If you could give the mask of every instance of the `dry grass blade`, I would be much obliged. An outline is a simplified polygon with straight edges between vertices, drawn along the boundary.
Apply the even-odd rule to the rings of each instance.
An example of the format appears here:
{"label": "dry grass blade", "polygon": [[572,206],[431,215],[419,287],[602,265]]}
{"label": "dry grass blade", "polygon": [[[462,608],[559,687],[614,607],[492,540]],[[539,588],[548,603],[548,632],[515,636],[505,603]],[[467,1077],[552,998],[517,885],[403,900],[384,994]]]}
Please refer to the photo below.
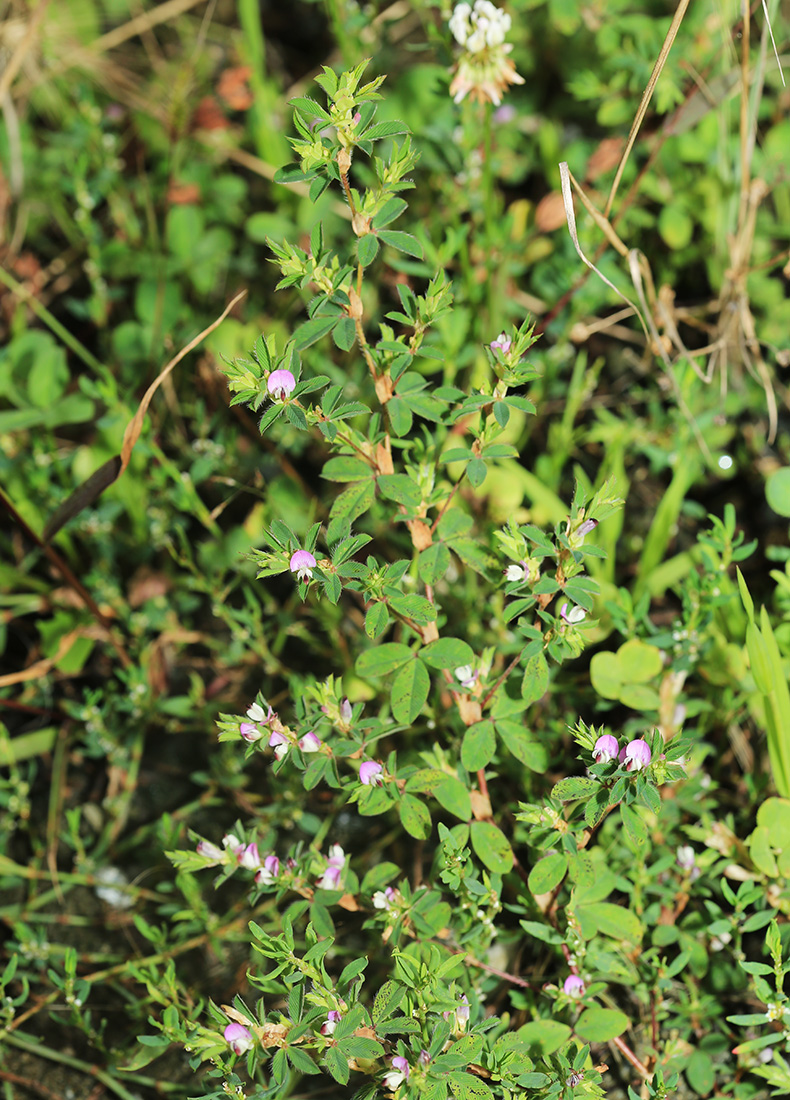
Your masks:
{"label": "dry grass blade", "polygon": [[147,410],[153,395],[177,364],[223,321],[230,311],[246,293],[246,289],[235,296],[216,320],[188,343],[163,369],[145,393],[133,417],[126,426],[120,456],[114,456],[106,462],[78,487],[55,511],[44,528],[43,541],[48,543],[65,524],[94,502],[127,468],[133,449],[139,437]]}
{"label": "dry grass blade", "polygon": [[781,60],[777,48],[766,0],[762,0],[762,6],[766,21],[767,28],[769,33],[780,76],[783,86],[786,86]]}
{"label": "dry grass blade", "polygon": [[30,49],[35,39],[43,17],[50,3],[50,0],[41,0],[31,19],[27,30],[8,62],[0,78],[0,102],[4,99],[12,84],[19,70],[26,55]]}
{"label": "dry grass blade", "polygon": [[622,176],[657,83],[688,7],[690,0],[680,0],[679,4],[644,92],[638,109],[633,121],[627,142],[611,188],[605,209],[605,214],[608,218]]}
{"label": "dry grass blade", "polygon": [[[561,180],[562,194],[568,228],[576,251],[583,263],[597,275],[608,286],[631,307],[634,313],[638,316],[646,337],[649,341],[649,335],[647,326],[637,306],[610,281],[586,256],[581,248],[578,237],[571,187],[572,179],[577,191],[581,195],[581,189],[572,176],[566,161],[559,164]],[[625,250],[622,254],[627,255],[629,250],[617,239],[621,247]],[[589,209],[591,205],[587,199],[584,206]],[[609,222],[603,219],[610,228]],[[610,232],[616,237],[614,230]]]}
{"label": "dry grass blade", "polygon": [[134,447],[139,437],[148,407],[155,392],[179,362],[205,339],[227,316],[232,309],[247,293],[244,289],[234,297],[215,321],[196,336],[167,364],[146,391],[132,420],[128,423],[124,433],[121,452],[121,465],[118,477],[126,470]]}

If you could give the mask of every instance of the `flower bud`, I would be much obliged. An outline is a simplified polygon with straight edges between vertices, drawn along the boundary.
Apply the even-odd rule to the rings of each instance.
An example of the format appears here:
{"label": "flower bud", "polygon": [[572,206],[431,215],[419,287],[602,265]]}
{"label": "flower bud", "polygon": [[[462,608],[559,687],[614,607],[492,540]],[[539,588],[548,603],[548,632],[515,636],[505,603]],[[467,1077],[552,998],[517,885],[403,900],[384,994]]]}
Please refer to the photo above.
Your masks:
{"label": "flower bud", "polygon": [[224,1037],[233,1053],[239,1055],[244,1054],[254,1046],[254,1039],[252,1034],[247,1028],[240,1024],[236,1023],[231,1023],[224,1029]]}

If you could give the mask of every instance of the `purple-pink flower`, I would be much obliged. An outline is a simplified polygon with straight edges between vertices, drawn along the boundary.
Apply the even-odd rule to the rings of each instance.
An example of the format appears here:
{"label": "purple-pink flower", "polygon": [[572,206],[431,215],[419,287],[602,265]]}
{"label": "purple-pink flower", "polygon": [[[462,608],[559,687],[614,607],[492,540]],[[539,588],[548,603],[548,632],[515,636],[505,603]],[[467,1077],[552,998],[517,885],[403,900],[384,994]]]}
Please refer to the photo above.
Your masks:
{"label": "purple-pink flower", "polygon": [[503,354],[507,354],[510,350],[512,343],[511,339],[507,336],[505,332],[501,332],[497,338],[493,341],[489,345],[492,350],[500,350]]}
{"label": "purple-pink flower", "polygon": [[332,890],[338,889],[342,875],[342,871],[345,865],[345,855],[344,851],[340,845],[335,844],[330,847],[328,858],[328,866],[316,882],[316,886],[323,889]]}
{"label": "purple-pink flower", "polygon": [[259,886],[267,886],[272,884],[279,874],[280,868],[280,860],[274,855],[269,855],[264,859],[262,868],[258,870],[255,876],[255,883]]}
{"label": "purple-pink flower", "polygon": [[566,995],[575,998],[581,997],[585,991],[585,984],[580,976],[572,974],[565,978],[563,989]]}
{"label": "purple-pink flower", "polygon": [[273,748],[275,756],[278,761],[283,759],[287,753],[290,746],[289,740],[280,732],[274,731],[271,735],[268,742],[269,746]]}
{"label": "purple-pink flower", "polygon": [[240,1024],[236,1023],[231,1023],[224,1029],[224,1037],[230,1048],[235,1054],[239,1055],[243,1054],[252,1048],[254,1044],[254,1039],[252,1034],[247,1028]]}
{"label": "purple-pink flower", "polygon": [[593,756],[597,764],[607,763],[618,758],[619,746],[617,739],[612,734],[605,734],[598,738],[593,749]]}
{"label": "purple-pink flower", "polygon": [[261,732],[254,723],[242,722],[240,725],[240,732],[242,739],[249,743],[253,743],[260,739],[262,735]]}
{"label": "purple-pink flower", "polygon": [[291,572],[298,574],[299,581],[311,580],[312,576],[312,568],[316,566],[316,560],[312,553],[306,550],[298,550],[292,555],[289,565]]}
{"label": "purple-pink flower", "polygon": [[253,842],[242,848],[237,849],[235,854],[239,865],[250,870],[254,870],[261,866],[261,861],[258,849],[257,844]]}
{"label": "purple-pink flower", "polygon": [[366,761],[361,764],[359,775],[360,782],[364,785],[375,786],[379,786],[383,785],[383,780],[382,775],[383,771],[383,767],[380,763],[373,761]]}
{"label": "purple-pink flower", "polygon": [[297,743],[301,751],[306,754],[317,752],[321,749],[322,743],[312,730],[307,732]]}
{"label": "purple-pink flower", "polygon": [[212,843],[205,840],[201,840],[196,847],[197,854],[205,858],[210,859],[216,864],[224,862],[225,856],[224,851]]}
{"label": "purple-pink flower", "polygon": [[319,1032],[326,1037],[333,1034],[337,1025],[342,1018],[342,1014],[336,1010],[329,1010],[327,1016],[326,1020],[322,1025]]}
{"label": "purple-pink flower", "polygon": [[410,1072],[410,1067],[407,1059],[402,1056],[394,1056],[391,1060],[392,1069],[384,1075],[383,1082],[386,1088],[394,1091],[401,1084],[408,1079]]}
{"label": "purple-pink flower", "polygon": [[629,742],[627,746],[621,751],[618,758],[620,762],[625,764],[627,770],[630,771],[640,770],[648,766],[651,762],[651,750],[647,743],[642,739],[637,739]]}
{"label": "purple-pink flower", "polygon": [[279,369],[272,372],[267,379],[267,388],[270,395],[275,399],[282,400],[292,392],[296,385],[296,379],[290,370],[284,369]]}

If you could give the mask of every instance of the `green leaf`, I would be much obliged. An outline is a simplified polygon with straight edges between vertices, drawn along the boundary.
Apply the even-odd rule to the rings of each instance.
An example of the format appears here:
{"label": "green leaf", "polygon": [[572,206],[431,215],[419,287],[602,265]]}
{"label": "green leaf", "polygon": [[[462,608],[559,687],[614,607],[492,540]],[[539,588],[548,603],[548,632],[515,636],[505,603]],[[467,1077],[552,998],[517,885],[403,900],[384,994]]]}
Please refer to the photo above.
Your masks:
{"label": "green leaf", "polygon": [[589,798],[599,790],[601,784],[595,779],[583,777],[568,777],[558,782],[552,789],[551,796],[561,801],[571,801]]}
{"label": "green leaf", "polygon": [[411,132],[406,123],[398,120],[384,121],[377,123],[364,132],[363,136],[365,140],[371,141],[385,137],[403,134],[408,134]]}
{"label": "green leaf", "polygon": [[526,664],[521,687],[522,698],[528,703],[534,702],[541,698],[548,690],[549,678],[549,672],[546,658],[541,650],[529,658]]}
{"label": "green leaf", "polygon": [[375,484],[374,479],[356,483],[345,490],[335,499],[330,512],[331,519],[327,529],[327,541],[331,544],[337,541],[347,533],[350,524],[370,508],[375,498]]}
{"label": "green leaf", "polygon": [[405,664],[413,658],[413,651],[401,643],[385,643],[374,648],[364,651],[357,660],[355,668],[358,675],[364,677],[377,677],[384,676]]}
{"label": "green leaf", "polygon": [[387,412],[389,416],[393,432],[399,438],[407,435],[411,429],[413,421],[413,415],[411,410],[402,398],[396,396],[391,399],[387,405]]}
{"label": "green leaf", "polygon": [[391,620],[387,610],[386,604],[382,602],[376,602],[366,612],[364,628],[367,635],[373,640],[380,636],[387,628]]}
{"label": "green leaf", "polygon": [[[434,585],[445,576],[450,564],[450,554],[444,543],[438,541],[419,553],[418,570],[420,578],[425,584]],[[394,403],[390,401],[389,407]],[[460,662],[464,664],[469,662]]]}
{"label": "green leaf", "polygon": [[306,1052],[295,1046],[289,1046],[287,1050],[288,1057],[295,1070],[300,1073],[310,1075],[320,1074],[320,1070]]}
{"label": "green leaf", "polygon": [[473,849],[484,865],[492,872],[498,874],[504,874],[511,870],[513,863],[513,853],[509,842],[500,829],[492,823],[484,821],[473,821],[470,830],[471,841]]}
{"label": "green leaf", "polygon": [[359,262],[363,267],[369,266],[376,257],[379,247],[379,243],[376,235],[372,233],[368,233],[358,239],[357,248],[357,254]]}
{"label": "green leaf", "polygon": [[487,474],[487,467],[485,461],[478,457],[474,457],[468,463],[466,469],[467,477],[473,488],[478,488],[485,481]]}
{"label": "green leaf", "polygon": [[392,713],[397,722],[408,725],[414,721],[423,709],[430,690],[430,676],[423,662],[416,657],[403,666],[394,679],[391,690],[391,701]]}
{"label": "green leaf", "polygon": [[491,1100],[493,1095],[489,1087],[479,1078],[468,1073],[455,1071],[450,1073],[448,1078],[451,1090],[458,1100]]}
{"label": "green leaf", "polygon": [[405,596],[398,596],[390,597],[389,604],[392,610],[418,624],[423,625],[436,620],[437,614],[435,607],[427,598],[412,593]]}
{"label": "green leaf", "polygon": [[484,767],[493,758],[496,747],[496,742],[493,722],[485,720],[468,727],[465,731],[461,751],[461,759],[464,767],[470,771],[476,771]]}
{"label": "green leaf", "polygon": [[382,1020],[390,1017],[402,1000],[406,992],[404,987],[392,980],[387,980],[380,988],[375,997],[371,1015],[374,1027]]}
{"label": "green leaf", "polygon": [[326,1053],[324,1064],[333,1078],[343,1085],[347,1084],[349,1079],[350,1073],[346,1058],[345,1059],[337,1047],[330,1047]]}
{"label": "green leaf", "polygon": [[596,1008],[590,1008],[583,1011],[576,1024],[574,1029],[577,1035],[588,1042],[607,1042],[623,1034],[629,1026],[629,1018],[622,1012],[616,1009]]}
{"label": "green leaf", "polygon": [[765,491],[767,501],[772,510],[781,516],[790,517],[790,467],[785,466],[774,471],[766,480]]}
{"label": "green leaf", "polygon": [[706,1052],[698,1049],[691,1056],[684,1072],[689,1085],[698,1095],[705,1096],[713,1090],[715,1082],[715,1072],[711,1058]]}
{"label": "green leaf", "polygon": [[469,665],[473,665],[475,658],[474,652],[466,642],[455,638],[440,638],[419,650],[421,659],[432,668],[441,669],[453,669]]}
{"label": "green leaf", "polygon": [[381,230],[378,234],[379,238],[387,244],[399,251],[406,253],[419,259],[423,259],[423,250],[419,241],[411,234],[395,230]]}
{"label": "green leaf", "polygon": [[545,1056],[550,1054],[558,1049],[570,1038],[571,1030],[568,1026],[552,1019],[543,1019],[529,1022],[517,1030],[515,1034],[521,1042],[530,1049],[530,1053],[538,1053]]}
{"label": "green leaf", "polygon": [[421,499],[420,490],[416,483],[406,474],[387,474],[379,476],[377,480],[378,487],[382,496],[414,509],[419,506]]}
{"label": "green leaf", "polygon": [[631,840],[638,848],[644,845],[647,839],[647,828],[644,821],[635,808],[622,803],[620,807],[621,816],[626,833]]}
{"label": "green leaf", "polygon": [[439,804],[446,810],[463,821],[467,821],[472,817],[471,806],[471,801],[468,789],[458,778],[448,777],[437,786],[434,793]]}
{"label": "green leaf", "polygon": [[638,639],[631,639],[621,646],[617,652],[617,661],[620,669],[621,679],[624,683],[635,684],[646,683],[660,674],[663,668],[663,664],[661,651],[656,647],[643,642]]}
{"label": "green leaf", "polygon": [[337,314],[332,315],[317,317],[305,322],[296,330],[293,340],[293,345],[297,351],[301,351],[314,344],[333,329],[337,322]]}
{"label": "green leaf", "polygon": [[496,731],[510,752],[531,770],[542,775],[548,767],[548,755],[544,745],[532,740],[522,725],[515,721],[506,719],[498,719],[496,723]]}
{"label": "green leaf", "polygon": [[567,855],[563,853],[555,853],[542,858],[532,869],[528,878],[528,887],[534,896],[548,894],[561,882],[567,871]]}
{"label": "green leaf", "polygon": [[399,804],[399,810],[401,821],[406,832],[417,839],[425,839],[430,832],[431,826],[430,814],[425,804],[413,795],[404,794]]}
{"label": "green leaf", "polygon": [[628,908],[608,902],[599,902],[592,904],[578,905],[578,912],[580,917],[585,916],[594,922],[599,931],[619,941],[626,940],[634,944],[640,944],[644,933],[642,925],[637,916]]}
{"label": "green leaf", "polygon": [[373,472],[370,466],[360,459],[353,456],[344,455],[330,458],[322,468],[321,477],[325,479],[340,482],[352,482],[372,478]]}

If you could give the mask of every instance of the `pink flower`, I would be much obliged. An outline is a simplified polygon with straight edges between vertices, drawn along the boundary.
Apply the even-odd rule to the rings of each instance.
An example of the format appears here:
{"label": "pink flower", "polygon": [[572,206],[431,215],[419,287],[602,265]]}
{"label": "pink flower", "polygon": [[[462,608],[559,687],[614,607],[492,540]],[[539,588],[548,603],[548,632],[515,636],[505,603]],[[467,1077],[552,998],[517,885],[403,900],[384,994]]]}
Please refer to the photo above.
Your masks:
{"label": "pink flower", "polygon": [[225,854],[223,850],[210,842],[202,840],[196,846],[197,854],[207,859],[211,859],[215,865],[216,864],[224,862]]}
{"label": "pink flower", "polygon": [[333,1034],[337,1025],[342,1018],[342,1014],[336,1010],[330,1010],[327,1015],[326,1021],[322,1025],[319,1032],[326,1037]]}
{"label": "pink flower", "polygon": [[410,1068],[407,1058],[400,1056],[396,1056],[391,1059],[392,1069],[385,1074],[383,1080],[385,1087],[393,1091],[399,1087],[404,1081],[408,1080],[410,1072]]}
{"label": "pink flower", "polygon": [[254,870],[261,866],[261,861],[257,845],[254,841],[243,848],[238,848],[235,854],[239,865],[247,869]]}
{"label": "pink flower", "polygon": [[500,350],[503,354],[507,354],[510,350],[512,344],[511,340],[504,331],[489,345],[492,350]]}
{"label": "pink flower", "polygon": [[344,851],[339,844],[333,844],[329,850],[328,861],[330,866],[340,868],[345,866],[346,859]]}
{"label": "pink flower", "polygon": [[619,746],[617,739],[612,734],[605,734],[598,738],[593,749],[593,756],[597,764],[607,763],[618,758]]}
{"label": "pink flower", "polygon": [[289,369],[279,369],[272,372],[267,379],[267,388],[270,395],[276,400],[282,400],[292,392],[296,385],[296,379]]}
{"label": "pink flower", "polygon": [[563,989],[566,995],[575,998],[581,997],[585,991],[585,984],[580,976],[572,974],[565,978]]}
{"label": "pink flower", "polygon": [[298,574],[299,581],[311,580],[312,576],[312,568],[316,566],[316,559],[309,551],[303,550],[298,550],[292,555],[289,565],[291,572]]}
{"label": "pink flower", "polygon": [[339,710],[341,720],[346,723],[350,722],[352,717],[352,706],[348,698],[346,697],[341,702]]}
{"label": "pink flower", "polygon": [[222,843],[224,849],[229,850],[235,855],[239,852],[243,850],[244,846],[243,842],[238,839],[234,834],[226,834],[223,838]]}
{"label": "pink flower", "polygon": [[303,753],[307,754],[319,751],[323,744],[320,740],[311,730],[297,742],[298,746]]}
{"label": "pink flower", "polygon": [[278,761],[282,760],[287,753],[290,746],[288,739],[281,732],[273,731],[268,742],[269,746],[273,748],[275,756]]}
{"label": "pink flower", "polygon": [[235,1055],[242,1055],[254,1046],[254,1039],[252,1034],[247,1028],[240,1024],[236,1023],[231,1023],[224,1029],[224,1038]]}
{"label": "pink flower", "polygon": [[340,845],[335,844],[330,847],[329,851],[327,868],[322,874],[316,882],[316,886],[323,889],[332,890],[338,889],[346,859],[344,851]]}
{"label": "pink flower", "polygon": [[359,777],[360,781],[363,785],[376,786],[383,786],[383,781],[382,775],[383,767],[380,763],[374,761],[364,761],[360,767]]}
{"label": "pink flower", "polygon": [[242,722],[240,725],[240,733],[242,738],[249,743],[253,743],[261,738],[261,732],[255,724],[247,722]]}
{"label": "pink flower", "polygon": [[338,890],[343,868],[330,865],[316,881],[316,887],[321,889],[330,890]]}
{"label": "pink flower", "polygon": [[279,874],[280,868],[280,860],[274,855],[269,855],[264,859],[263,866],[255,875],[255,883],[259,886],[266,886],[271,885]]}
{"label": "pink flower", "polygon": [[621,751],[618,758],[620,762],[625,764],[627,770],[630,771],[640,770],[648,766],[651,762],[651,751],[647,743],[641,739],[637,739],[629,742],[627,746]]}

